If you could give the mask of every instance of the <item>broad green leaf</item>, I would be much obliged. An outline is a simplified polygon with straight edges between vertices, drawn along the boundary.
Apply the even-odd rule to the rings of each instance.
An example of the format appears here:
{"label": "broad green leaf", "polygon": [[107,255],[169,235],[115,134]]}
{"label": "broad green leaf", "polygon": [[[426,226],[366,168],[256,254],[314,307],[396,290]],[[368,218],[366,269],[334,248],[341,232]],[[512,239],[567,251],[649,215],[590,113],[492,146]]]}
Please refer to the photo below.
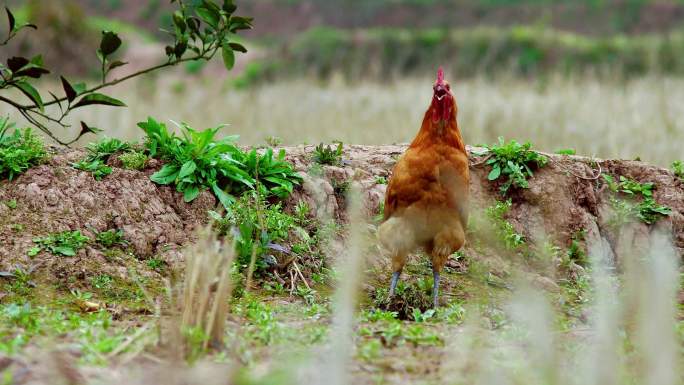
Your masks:
{"label": "broad green leaf", "polygon": [[32,86],[28,82],[20,82],[14,83],[15,87],[19,88],[22,93],[23,93],[37,105],[41,111],[44,111],[43,102],[41,97],[37,90]]}
{"label": "broad green leaf", "polygon": [[74,249],[74,248],[67,246],[58,246],[53,248],[53,249],[54,254],[59,254],[65,256],[74,256],[76,253]]}
{"label": "broad green leaf", "polygon": [[200,191],[197,185],[189,185],[184,191],[184,201],[187,203],[192,201],[198,196]]}
{"label": "broad green leaf", "polygon": [[153,174],[150,178],[153,182],[164,185],[170,184],[176,180],[178,175],[179,169],[177,166],[170,164],[166,164],[160,170]]}
{"label": "broad green leaf", "polygon": [[220,188],[218,186],[215,182],[212,185],[212,190],[223,206],[227,209],[230,207],[235,200],[232,196],[226,193]]}
{"label": "broad green leaf", "polygon": [[231,70],[234,66],[235,62],[235,56],[234,52],[230,47],[229,45],[225,44],[222,47],[222,55],[224,63],[225,66],[227,70]]}
{"label": "broad green leaf", "polygon": [[200,18],[204,21],[211,26],[215,28],[218,26],[220,15],[217,11],[204,6],[200,6],[195,9],[195,11]]}
{"label": "broad green leaf", "polygon": [[126,106],[123,102],[119,100],[100,93],[91,93],[93,94],[88,94],[79,100],[72,108],[75,108],[83,106],[96,104],[103,105],[122,107]]}
{"label": "broad green leaf", "polygon": [[491,171],[488,176],[488,180],[492,181],[498,179],[501,173],[501,169],[497,164]]}
{"label": "broad green leaf", "polygon": [[178,179],[182,179],[189,175],[190,175],[197,169],[197,165],[194,161],[190,160],[190,161],[185,162],[182,166],[178,175]]}

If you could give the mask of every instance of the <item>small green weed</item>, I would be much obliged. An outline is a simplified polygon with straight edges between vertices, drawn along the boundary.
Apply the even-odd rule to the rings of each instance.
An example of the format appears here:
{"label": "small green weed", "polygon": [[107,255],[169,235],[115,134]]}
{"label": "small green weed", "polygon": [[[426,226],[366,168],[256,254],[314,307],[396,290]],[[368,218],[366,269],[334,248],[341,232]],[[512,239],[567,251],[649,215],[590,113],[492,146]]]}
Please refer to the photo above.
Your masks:
{"label": "small green weed", "polygon": [[684,162],[677,160],[672,163],[671,168],[675,176],[679,178],[684,181]]}
{"label": "small green weed", "polygon": [[270,136],[266,138],[265,137],[265,141],[268,146],[275,147],[282,145],[283,141],[283,139],[279,137],[274,136]]}
{"label": "small green weed", "polygon": [[619,226],[635,218],[647,224],[653,224],[664,216],[670,215],[672,211],[669,207],[658,204],[653,197],[654,183],[650,182],[644,183],[640,183],[631,179],[621,176],[618,183],[611,175],[603,174],[603,179],[614,194],[621,193],[632,198],[632,202],[614,197],[610,198],[611,205],[614,211],[614,215],[610,222],[615,226]]}
{"label": "small green weed", "polygon": [[106,274],[101,274],[91,278],[91,284],[94,288],[99,290],[106,291],[110,290],[112,287],[113,281],[112,277]]}
{"label": "small green weed", "polygon": [[412,312],[412,317],[414,321],[419,323],[426,322],[430,319],[435,315],[435,310],[433,309],[428,309],[423,312],[419,309],[418,308],[414,308]]}
{"label": "small green weed", "polygon": [[439,335],[420,324],[415,324],[408,327],[405,334],[405,338],[407,342],[411,343],[415,346],[434,346],[441,345],[443,342]]}
{"label": "small green weed", "polygon": [[158,258],[153,258],[146,261],[148,262],[146,263],[148,267],[149,268],[160,272],[164,270],[166,266],[166,262]]}
{"label": "small green weed", "polygon": [[386,185],[388,182],[386,177],[382,176],[376,178],[375,183],[378,184]]}
{"label": "small green weed", "polygon": [[268,262],[261,257],[265,252],[270,244],[276,244],[288,238],[290,230],[296,227],[296,218],[283,212],[281,204],[269,205],[264,198],[255,192],[248,192],[235,202],[226,212],[224,216],[212,211],[210,215],[214,221],[214,227],[220,235],[229,235],[235,237],[237,257],[236,261],[242,270],[250,264],[253,249],[256,251],[257,259],[254,271],[259,272],[268,266]]}
{"label": "small green weed", "polygon": [[86,236],[82,235],[80,231],[76,230],[77,231],[67,231],[55,234],[51,234],[46,237],[40,238],[34,238],[33,242],[38,245],[29,251],[29,256],[34,256],[44,249],[55,255],[70,256],[74,256],[78,250],[82,249],[89,240]]}
{"label": "small green weed", "polygon": [[371,309],[369,310],[365,310],[361,315],[361,319],[367,322],[395,321],[397,319],[398,313],[393,311],[387,311],[379,309]]}
{"label": "small green weed", "polygon": [[7,278],[11,281],[5,285],[4,289],[9,292],[21,296],[26,296],[30,294],[31,289],[35,287],[35,283],[31,279],[31,275],[32,271],[28,270],[23,267],[18,265],[11,273],[2,272],[2,276]]}
{"label": "small green weed", "polygon": [[321,143],[314,149],[313,154],[313,160],[317,163],[323,165],[337,165],[341,164],[341,160],[343,152],[343,142],[333,142],[338,144],[336,147],[332,147],[329,145],[325,145]]}
{"label": "small green weed", "polygon": [[556,154],[563,155],[576,155],[576,151],[577,150],[569,148],[571,149],[560,149],[555,151]]}
{"label": "small green weed", "polygon": [[88,144],[86,148],[87,152],[87,156],[80,161],[72,164],[72,166],[76,169],[92,173],[94,178],[99,181],[106,176],[112,173],[112,168],[106,165],[109,157],[116,153],[130,149],[130,144],[115,138],[105,137],[96,142]]}
{"label": "small green weed", "polygon": [[7,178],[7,179],[12,180],[19,175],[31,167],[42,163],[47,157],[47,153],[40,137],[33,132],[29,127],[22,130],[16,129],[10,135],[9,130],[13,128],[14,124],[9,122],[9,117],[0,118],[0,180]]}
{"label": "small green weed", "polygon": [[485,209],[485,213],[487,217],[492,223],[498,238],[502,240],[508,249],[513,250],[521,246],[525,243],[524,237],[520,234],[516,232],[512,224],[505,219],[505,216],[513,205],[510,199],[506,201],[498,201],[493,205]]}
{"label": "small green weed", "polygon": [[12,200],[5,201],[4,203],[8,208],[12,209],[16,209],[17,207],[17,203],[16,199],[12,199]]}
{"label": "small green weed", "polygon": [[119,155],[118,159],[122,162],[123,168],[131,170],[142,170],[148,160],[148,156],[142,152],[136,151],[129,151]]}
{"label": "small green weed", "polygon": [[106,165],[102,160],[98,159],[90,161],[85,159],[78,162],[72,164],[73,168],[83,171],[90,172],[96,180],[100,180],[106,176],[112,174],[112,168]]}
{"label": "small green weed", "polygon": [[514,140],[505,143],[503,137],[499,137],[499,145],[485,146],[491,158],[485,163],[493,168],[487,177],[491,181],[497,180],[502,177],[506,179],[499,189],[505,195],[511,187],[525,188],[529,188],[528,178],[533,176],[532,167],[540,168],[546,165],[548,161],[547,157],[531,150],[531,143],[521,144]]}
{"label": "small green weed", "polygon": [[86,149],[88,153],[86,159],[91,160],[99,159],[105,161],[113,154],[129,150],[131,147],[130,143],[122,141],[120,139],[105,137],[96,142],[86,145]]}
{"label": "small green weed", "polygon": [[373,339],[366,342],[361,345],[358,350],[358,357],[365,361],[370,362],[380,357],[382,346],[381,342],[377,339]]}
{"label": "small green weed", "polygon": [[110,248],[116,245],[127,246],[128,242],[123,239],[124,233],[122,230],[116,229],[112,229],[100,232],[96,232],[96,241],[101,245],[106,248]]}

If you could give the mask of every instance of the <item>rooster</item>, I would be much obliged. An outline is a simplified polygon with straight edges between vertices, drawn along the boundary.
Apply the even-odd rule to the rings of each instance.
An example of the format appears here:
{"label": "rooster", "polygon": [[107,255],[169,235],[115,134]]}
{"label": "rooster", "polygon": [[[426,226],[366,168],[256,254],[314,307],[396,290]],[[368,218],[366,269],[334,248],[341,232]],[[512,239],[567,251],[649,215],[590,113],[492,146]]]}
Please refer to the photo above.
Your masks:
{"label": "rooster", "polygon": [[405,153],[395,165],[386,191],[383,222],[378,229],[379,240],[391,254],[393,271],[389,294],[392,297],[409,253],[421,247],[430,255],[433,272],[433,304],[437,308],[440,273],[449,256],[460,249],[465,244],[465,230],[468,218],[467,209],[469,178],[468,158],[456,119],[457,106],[448,82],[444,80],[444,71],[439,68],[430,105],[424,117],[421,128]]}

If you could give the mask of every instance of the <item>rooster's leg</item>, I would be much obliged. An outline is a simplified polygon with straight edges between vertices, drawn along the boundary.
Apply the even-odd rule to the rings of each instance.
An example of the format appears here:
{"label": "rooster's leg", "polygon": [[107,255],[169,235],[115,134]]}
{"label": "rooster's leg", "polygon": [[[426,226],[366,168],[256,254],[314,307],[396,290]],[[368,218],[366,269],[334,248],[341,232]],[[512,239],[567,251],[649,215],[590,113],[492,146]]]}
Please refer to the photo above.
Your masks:
{"label": "rooster's leg", "polygon": [[433,268],[433,291],[432,289],[433,295],[433,305],[436,309],[438,306],[438,299],[439,291],[440,275],[439,270]]}
{"label": "rooster's leg", "polygon": [[401,272],[402,271],[395,271],[392,275],[389,293],[389,297],[393,297]]}

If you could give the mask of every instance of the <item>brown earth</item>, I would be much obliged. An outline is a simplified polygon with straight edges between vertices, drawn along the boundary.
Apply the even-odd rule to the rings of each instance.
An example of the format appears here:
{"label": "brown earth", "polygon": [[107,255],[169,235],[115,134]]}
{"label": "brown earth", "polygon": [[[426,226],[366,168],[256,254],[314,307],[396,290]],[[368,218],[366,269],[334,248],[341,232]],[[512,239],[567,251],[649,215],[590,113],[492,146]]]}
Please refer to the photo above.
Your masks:
{"label": "brown earth", "polygon": [[[181,257],[176,249],[192,240],[193,229],[207,220],[206,212],[214,207],[217,201],[206,190],[191,204],[184,203],[180,194],[170,187],[155,185],[148,177],[160,166],[154,159],[143,172],[114,168],[114,173],[97,182],[91,174],[72,168],[69,164],[83,157],[84,152],[79,150],[57,151],[47,164],[33,168],[13,181],[0,183],[0,202],[16,201],[16,209],[0,203],[0,271],[12,271],[18,264],[42,272],[48,281],[77,286],[79,281],[104,271],[115,276],[125,276],[127,267],[112,262],[102,250],[91,244],[73,257],[55,257],[45,251],[31,258],[26,252],[34,246],[33,239],[55,232],[77,230],[94,239],[94,230],[121,229],[129,246],[126,251],[139,261],[155,257],[172,264]],[[623,238],[632,236],[630,245],[648,247],[647,236],[657,228],[670,233],[680,255],[684,255],[684,183],[667,170],[635,161],[603,160],[547,154],[551,160],[547,166],[537,171],[530,181],[530,188],[513,190],[512,207],[506,218],[533,244],[548,240],[565,249],[580,230],[586,230],[586,242],[601,242],[616,257],[625,252]],[[367,146],[345,146],[342,165],[313,167],[310,158],[314,146],[287,147],[287,157],[304,178],[303,183],[286,202],[285,209],[290,211],[301,199],[309,204],[312,215],[322,219],[346,220],[346,192],[352,184],[360,189],[368,216],[376,215],[384,198],[385,183],[395,161],[405,149],[405,145]],[[671,208],[673,213],[651,226],[636,222],[618,229],[611,225],[610,192],[601,178],[591,178],[600,170],[616,177],[623,175],[641,182],[655,182],[655,201]],[[498,190],[498,184],[487,181],[488,167],[482,164],[482,158],[471,154],[471,192],[474,209],[489,206],[497,199],[503,199]]]}

